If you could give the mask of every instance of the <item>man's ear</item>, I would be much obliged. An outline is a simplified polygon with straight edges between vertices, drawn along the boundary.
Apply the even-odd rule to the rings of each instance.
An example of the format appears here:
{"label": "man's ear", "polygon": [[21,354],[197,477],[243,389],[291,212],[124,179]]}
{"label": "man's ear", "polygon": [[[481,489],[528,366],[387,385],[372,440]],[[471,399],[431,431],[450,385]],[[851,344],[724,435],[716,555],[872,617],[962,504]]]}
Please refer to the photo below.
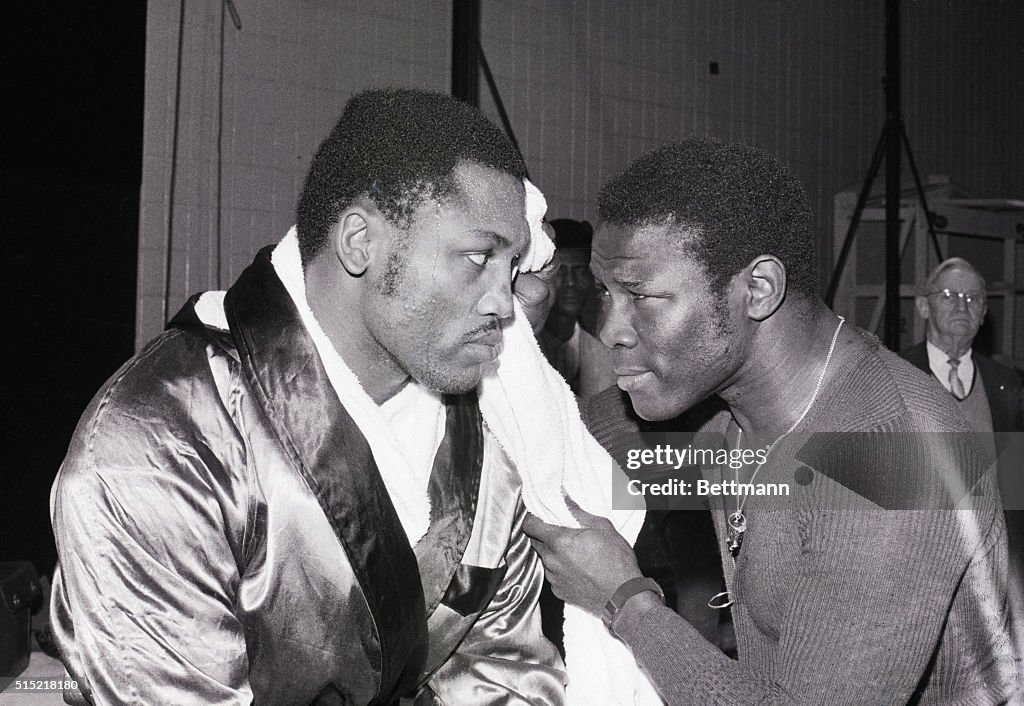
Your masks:
{"label": "man's ear", "polygon": [[341,215],[337,224],[333,226],[330,235],[334,254],[348,273],[357,277],[364,274],[372,259],[375,251],[378,247],[384,221],[375,209],[368,209],[360,205],[353,205],[346,209]]}
{"label": "man's ear", "polygon": [[915,306],[918,313],[923,319],[927,320],[929,318],[930,310],[927,296],[915,296]]}
{"label": "man's ear", "polygon": [[787,286],[787,278],[784,264],[774,255],[762,255],[753,259],[741,274],[741,282],[745,289],[744,293],[748,317],[756,321],[764,321],[775,313],[785,298]]}

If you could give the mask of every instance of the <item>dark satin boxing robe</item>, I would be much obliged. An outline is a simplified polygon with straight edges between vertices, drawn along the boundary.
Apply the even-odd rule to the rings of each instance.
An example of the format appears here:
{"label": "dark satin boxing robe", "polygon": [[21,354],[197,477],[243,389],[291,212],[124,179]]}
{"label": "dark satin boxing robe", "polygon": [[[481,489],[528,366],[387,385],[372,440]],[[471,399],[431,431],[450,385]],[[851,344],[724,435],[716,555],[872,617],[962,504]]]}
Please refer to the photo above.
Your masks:
{"label": "dark satin boxing robe", "polygon": [[[562,704],[564,673],[558,653],[542,635],[537,607],[543,569],[520,528],[524,513],[518,478],[493,437],[483,429],[475,394],[446,397],[446,429],[429,484],[433,515],[427,535],[412,550],[362,434],[340,403],[291,300],[272,269],[267,248],[229,291],[225,303],[230,332],[203,327],[190,302],[167,330],[118,371],[94,399],[79,424],[51,494],[51,514],[60,557],[52,599],[54,628],[66,665],[82,692],[65,696],[100,703],[175,704],[385,704],[412,698],[416,704]],[[492,477],[486,497],[478,497],[482,467]]]}

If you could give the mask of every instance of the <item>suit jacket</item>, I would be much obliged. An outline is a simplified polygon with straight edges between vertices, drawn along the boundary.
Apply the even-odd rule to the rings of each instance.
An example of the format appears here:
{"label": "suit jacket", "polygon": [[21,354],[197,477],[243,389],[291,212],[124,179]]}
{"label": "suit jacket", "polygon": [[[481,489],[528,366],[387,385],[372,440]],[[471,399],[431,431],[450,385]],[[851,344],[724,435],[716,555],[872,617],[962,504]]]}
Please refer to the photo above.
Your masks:
{"label": "suit jacket", "polygon": [[[1018,576],[1018,582],[1024,585],[1024,460],[1024,440],[1019,432],[1024,432],[1024,392],[1020,375],[1016,371],[975,352],[972,356],[980,374],[989,403],[995,435],[995,445],[998,458],[998,482],[1005,511],[1011,568]],[[901,352],[901,356],[934,378],[928,359],[926,343],[922,342]]]}
{"label": "suit jacket", "polygon": [[83,416],[52,490],[51,512],[60,560],[51,601],[55,632],[65,663],[86,700],[98,703],[190,704],[389,704],[405,697],[452,703],[562,703],[564,675],[557,652],[541,635],[537,602],[543,578],[541,566],[520,526],[524,515],[517,477],[494,439],[483,429],[475,394],[446,397],[446,429],[429,482],[433,516],[426,536],[412,549],[362,434],[335,394],[315,348],[270,261],[268,247],[225,296],[228,332],[203,326],[190,303],[161,334],[109,380]]}
{"label": "suit jacket", "polygon": [[[1011,369],[975,352],[972,357],[983,382],[984,389],[988,398],[993,421],[993,427],[995,432],[1015,432],[1024,431],[1024,394],[1020,375]],[[922,342],[901,352],[901,356],[928,374],[933,375],[929,364],[926,343]]]}

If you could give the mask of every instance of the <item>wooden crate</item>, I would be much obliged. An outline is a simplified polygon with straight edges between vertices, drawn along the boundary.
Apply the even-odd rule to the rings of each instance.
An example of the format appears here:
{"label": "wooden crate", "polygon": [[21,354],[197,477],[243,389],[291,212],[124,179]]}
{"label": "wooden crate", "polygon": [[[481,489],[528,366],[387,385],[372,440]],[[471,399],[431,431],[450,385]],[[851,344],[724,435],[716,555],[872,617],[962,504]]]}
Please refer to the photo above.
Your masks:
{"label": "wooden crate", "polygon": [[[976,349],[1024,370],[1024,199],[973,199],[946,177],[931,177],[925,185],[925,198],[932,213],[938,242],[944,258],[956,256],[969,260],[986,279],[988,314],[975,342]],[[872,193],[863,212],[845,270],[836,293],[834,309],[859,326],[880,335],[883,322],[885,302],[885,199],[880,193]],[[929,234],[924,209],[915,188],[904,186],[900,202],[900,250],[901,254],[900,305],[900,347],[906,347],[925,339],[925,323],[915,312],[913,301],[918,285],[939,262]],[[834,252],[837,259],[855,207],[860,186],[836,194],[834,201]]]}

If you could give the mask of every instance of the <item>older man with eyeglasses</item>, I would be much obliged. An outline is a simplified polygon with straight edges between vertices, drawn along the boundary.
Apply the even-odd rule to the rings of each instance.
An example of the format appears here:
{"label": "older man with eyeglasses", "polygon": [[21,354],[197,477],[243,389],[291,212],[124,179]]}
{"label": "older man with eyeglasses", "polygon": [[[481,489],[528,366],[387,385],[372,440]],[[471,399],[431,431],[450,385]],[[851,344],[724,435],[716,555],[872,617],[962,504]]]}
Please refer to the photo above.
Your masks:
{"label": "older man with eyeglasses", "polygon": [[[901,352],[903,357],[935,378],[956,400],[961,412],[999,460],[1000,481],[1006,513],[1012,573],[1017,590],[1010,593],[1021,596],[1024,590],[1024,505],[1021,501],[1021,489],[1024,484],[1020,436],[1004,432],[1024,432],[1024,395],[1021,378],[1016,371],[973,351],[972,346],[987,311],[985,280],[969,262],[961,258],[951,258],[941,263],[932,271],[916,300],[917,311],[926,321],[926,341]],[[1015,608],[1015,620],[1019,623],[1017,641],[1024,639],[1024,600],[1018,599],[1023,604]]]}
{"label": "older man with eyeglasses", "polygon": [[986,314],[985,280],[969,262],[960,258],[951,258],[939,264],[928,278],[922,292],[916,299],[917,312],[926,320],[926,341],[904,351],[902,356],[926,372],[932,373],[943,387],[955,397],[961,410],[974,429],[982,432],[1023,430],[1020,376],[1011,369],[972,351],[972,344]]}

